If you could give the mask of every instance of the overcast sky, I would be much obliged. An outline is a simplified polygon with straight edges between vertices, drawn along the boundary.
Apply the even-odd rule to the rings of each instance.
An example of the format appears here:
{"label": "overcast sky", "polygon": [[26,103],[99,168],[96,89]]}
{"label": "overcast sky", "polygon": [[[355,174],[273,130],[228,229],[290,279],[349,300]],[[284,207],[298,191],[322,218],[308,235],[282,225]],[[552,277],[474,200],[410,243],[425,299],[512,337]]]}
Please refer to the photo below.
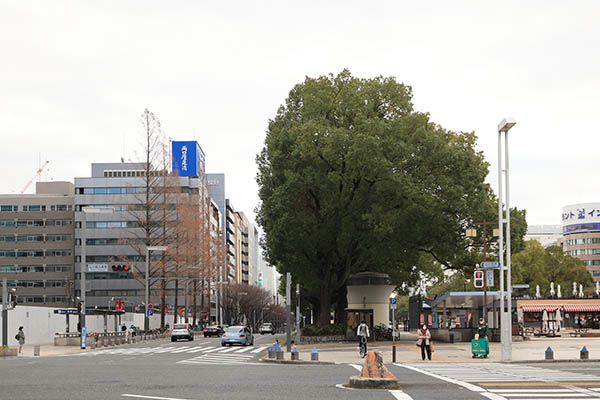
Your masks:
{"label": "overcast sky", "polygon": [[74,176],[90,176],[90,163],[136,159],[140,146],[139,116],[146,106],[158,116],[167,135],[175,140],[197,139],[207,155],[207,172],[226,173],[226,193],[236,208],[253,218],[257,199],[255,156],[263,146],[266,126],[292,87],[306,76],[315,77],[347,68],[357,77],[393,76],[413,88],[415,109],[431,113],[431,120],[454,131],[475,131],[479,138],[478,147],[491,165],[488,180],[497,191],[497,123],[509,115],[518,121],[510,134],[511,205],[526,209],[529,224],[560,224],[562,206],[574,203],[600,201],[598,116],[600,108],[600,1],[504,1],[500,2],[464,1],[228,1],[0,1],[0,129],[2,164],[0,193],[17,193],[33,176],[41,159],[51,161],[44,179],[73,181]]}

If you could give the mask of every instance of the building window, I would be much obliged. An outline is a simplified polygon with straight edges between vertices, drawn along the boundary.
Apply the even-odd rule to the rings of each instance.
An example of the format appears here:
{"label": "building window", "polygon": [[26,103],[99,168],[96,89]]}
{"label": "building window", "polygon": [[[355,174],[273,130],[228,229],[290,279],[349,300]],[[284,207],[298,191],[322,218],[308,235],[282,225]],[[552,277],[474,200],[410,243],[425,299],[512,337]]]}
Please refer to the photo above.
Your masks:
{"label": "building window", "polygon": [[18,206],[10,205],[0,205],[0,211],[8,211],[12,212],[14,211],[18,211]]}

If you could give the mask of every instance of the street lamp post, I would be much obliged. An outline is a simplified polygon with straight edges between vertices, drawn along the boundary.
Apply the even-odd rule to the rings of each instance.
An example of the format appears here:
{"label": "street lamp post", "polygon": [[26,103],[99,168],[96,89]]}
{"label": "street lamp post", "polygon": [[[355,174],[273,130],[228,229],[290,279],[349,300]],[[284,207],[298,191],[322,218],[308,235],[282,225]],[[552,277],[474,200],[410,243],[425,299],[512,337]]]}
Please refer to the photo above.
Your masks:
{"label": "street lamp post", "polygon": [[145,269],[145,304],[144,327],[144,331],[147,332],[149,331],[149,318],[148,314],[149,294],[149,259],[151,251],[167,251],[167,246],[146,246]]}
{"label": "street lamp post", "polygon": [[[500,304],[501,326],[501,361],[510,361],[512,357],[512,300],[511,277],[510,215],[509,174],[508,132],[517,122],[511,118],[505,118],[498,125],[498,178],[499,182],[498,197],[499,231],[499,250],[500,272]],[[503,132],[505,137],[504,144],[505,151],[504,158],[505,165],[504,174],[504,183],[506,191],[505,198],[505,204],[506,212],[504,217],[503,196],[503,182],[502,175],[503,169],[502,146],[502,136]],[[503,243],[504,229],[504,223],[506,223],[506,265],[504,262]],[[505,264],[506,266],[506,290],[505,292],[504,279]]]}
{"label": "street lamp post", "polygon": [[115,210],[112,208],[88,207],[81,207],[82,215],[82,219],[80,235],[81,245],[81,251],[80,258],[81,256],[80,269],[80,288],[81,310],[79,315],[80,333],[81,340],[80,345],[81,349],[86,349],[86,343],[85,336],[87,333],[85,317],[86,309],[86,275],[87,271],[86,250],[86,236],[87,214],[112,214]]}

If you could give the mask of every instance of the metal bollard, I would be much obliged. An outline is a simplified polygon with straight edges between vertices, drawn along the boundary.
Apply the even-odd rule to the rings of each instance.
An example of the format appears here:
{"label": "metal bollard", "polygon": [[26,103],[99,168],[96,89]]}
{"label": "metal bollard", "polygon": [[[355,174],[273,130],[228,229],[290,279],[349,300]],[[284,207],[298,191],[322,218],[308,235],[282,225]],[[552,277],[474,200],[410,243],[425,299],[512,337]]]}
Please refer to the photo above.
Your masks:
{"label": "metal bollard", "polygon": [[34,345],[34,356],[40,356],[40,345]]}
{"label": "metal bollard", "polygon": [[392,346],[392,362],[396,363],[396,346],[394,343]]}
{"label": "metal bollard", "polygon": [[311,353],[311,361],[317,361],[319,360],[319,356],[318,352],[316,348],[314,348]]}
{"label": "metal bollard", "polygon": [[296,347],[294,347],[291,352],[291,360],[299,360],[299,353]]}
{"label": "metal bollard", "polygon": [[545,354],[545,360],[552,360],[554,359],[554,355],[553,351],[550,346],[546,349]]}
{"label": "metal bollard", "polygon": [[580,351],[580,359],[583,360],[588,360],[589,358],[589,352],[586,347],[585,345]]}
{"label": "metal bollard", "polygon": [[284,353],[281,347],[280,346],[277,350],[276,355],[276,359],[279,360],[283,360],[284,358]]}

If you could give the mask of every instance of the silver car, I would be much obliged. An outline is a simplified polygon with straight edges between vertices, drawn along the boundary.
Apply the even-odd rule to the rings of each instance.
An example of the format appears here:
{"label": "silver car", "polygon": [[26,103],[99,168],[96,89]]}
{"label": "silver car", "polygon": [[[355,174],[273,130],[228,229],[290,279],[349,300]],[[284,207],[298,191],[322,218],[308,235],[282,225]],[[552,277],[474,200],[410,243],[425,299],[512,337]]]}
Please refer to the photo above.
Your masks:
{"label": "silver car", "polygon": [[194,335],[190,325],[188,324],[174,324],[171,333],[171,341],[174,342],[180,339],[186,339],[189,341],[194,341]]}

